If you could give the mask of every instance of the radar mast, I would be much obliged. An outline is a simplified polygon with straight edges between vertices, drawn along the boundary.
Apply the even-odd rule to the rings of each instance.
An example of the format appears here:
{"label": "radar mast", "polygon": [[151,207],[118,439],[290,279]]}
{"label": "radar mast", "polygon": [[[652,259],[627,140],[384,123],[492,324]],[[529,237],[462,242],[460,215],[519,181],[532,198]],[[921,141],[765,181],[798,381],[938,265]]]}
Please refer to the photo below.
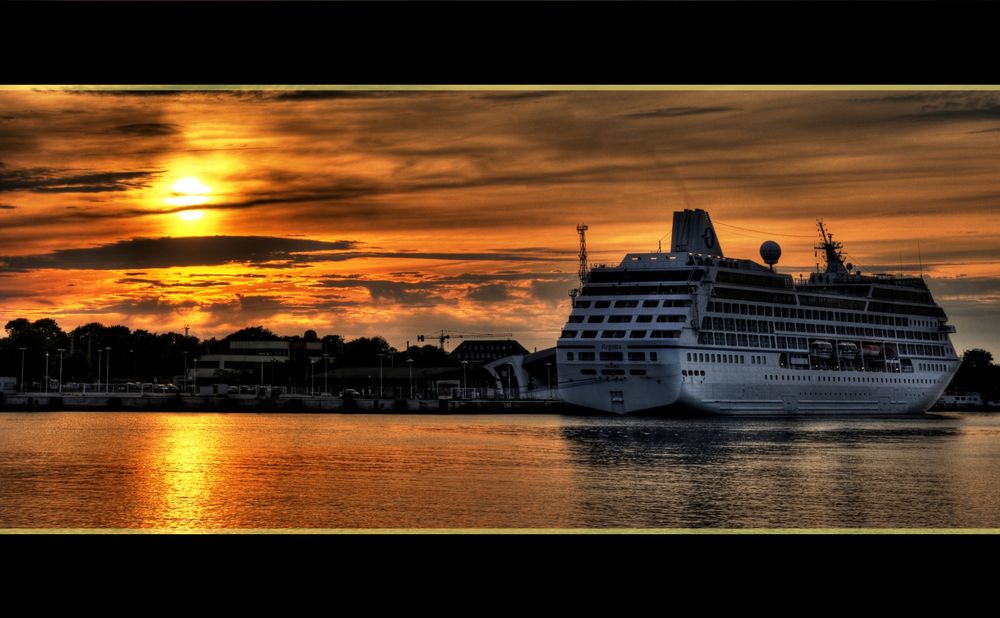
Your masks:
{"label": "radar mast", "polygon": [[822,218],[817,220],[821,243],[814,248],[818,250],[823,250],[826,262],[826,274],[845,275],[849,274],[843,262],[842,247],[842,243],[833,240],[833,234],[826,231]]}

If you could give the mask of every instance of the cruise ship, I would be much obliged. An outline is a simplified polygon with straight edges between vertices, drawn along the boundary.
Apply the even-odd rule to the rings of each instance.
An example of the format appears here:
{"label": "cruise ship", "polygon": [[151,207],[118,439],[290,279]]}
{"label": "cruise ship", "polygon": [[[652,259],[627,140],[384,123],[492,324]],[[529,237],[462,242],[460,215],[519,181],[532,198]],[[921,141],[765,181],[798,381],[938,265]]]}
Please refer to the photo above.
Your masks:
{"label": "cruise ship", "polygon": [[819,250],[825,258],[826,269],[798,279],[774,271],[781,252],[778,244],[768,240],[761,245],[762,263],[725,256],[709,214],[701,209],[674,212],[671,252],[628,253],[618,266],[587,266],[583,226],[577,227],[581,234],[581,288],[572,291],[572,311],[557,343],[559,390],[566,403],[610,413],[700,413],[728,415],[870,414],[874,415],[923,413],[935,404],[961,364],[948,335],[956,332],[920,277],[863,273],[845,261],[842,247],[819,220]]}

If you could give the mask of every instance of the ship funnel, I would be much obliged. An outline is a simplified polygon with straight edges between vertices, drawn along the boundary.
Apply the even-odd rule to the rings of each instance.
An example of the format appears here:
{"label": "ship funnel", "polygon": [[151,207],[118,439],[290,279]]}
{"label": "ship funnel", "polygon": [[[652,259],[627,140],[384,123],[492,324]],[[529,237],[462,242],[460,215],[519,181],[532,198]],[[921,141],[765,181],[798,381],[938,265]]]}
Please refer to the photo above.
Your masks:
{"label": "ship funnel", "polygon": [[682,252],[699,253],[720,258],[724,255],[708,213],[700,209],[686,210],[674,212],[672,235],[672,252]]}

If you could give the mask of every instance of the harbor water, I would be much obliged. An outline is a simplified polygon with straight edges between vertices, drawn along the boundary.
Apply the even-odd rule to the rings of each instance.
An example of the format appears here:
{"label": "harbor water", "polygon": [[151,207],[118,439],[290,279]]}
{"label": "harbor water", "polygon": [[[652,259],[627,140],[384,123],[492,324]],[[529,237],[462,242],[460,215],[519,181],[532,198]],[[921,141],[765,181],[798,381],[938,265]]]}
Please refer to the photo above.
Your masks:
{"label": "harbor water", "polygon": [[233,529],[338,528],[1000,528],[1000,416],[972,413],[946,413],[903,418],[675,419],[526,415],[256,414],[62,411],[0,414],[0,528]]}

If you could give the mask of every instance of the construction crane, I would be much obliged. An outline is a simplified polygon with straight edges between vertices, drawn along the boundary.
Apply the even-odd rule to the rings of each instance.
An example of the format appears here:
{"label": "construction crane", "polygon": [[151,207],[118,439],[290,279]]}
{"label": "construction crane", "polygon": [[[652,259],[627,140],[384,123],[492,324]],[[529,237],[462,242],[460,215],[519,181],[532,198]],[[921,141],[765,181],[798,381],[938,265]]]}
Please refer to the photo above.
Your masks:
{"label": "construction crane", "polygon": [[511,337],[514,333],[476,333],[447,330],[442,329],[438,335],[417,335],[417,342],[424,342],[427,337],[438,339],[441,350],[445,350],[445,342],[452,338],[462,339],[468,337]]}

